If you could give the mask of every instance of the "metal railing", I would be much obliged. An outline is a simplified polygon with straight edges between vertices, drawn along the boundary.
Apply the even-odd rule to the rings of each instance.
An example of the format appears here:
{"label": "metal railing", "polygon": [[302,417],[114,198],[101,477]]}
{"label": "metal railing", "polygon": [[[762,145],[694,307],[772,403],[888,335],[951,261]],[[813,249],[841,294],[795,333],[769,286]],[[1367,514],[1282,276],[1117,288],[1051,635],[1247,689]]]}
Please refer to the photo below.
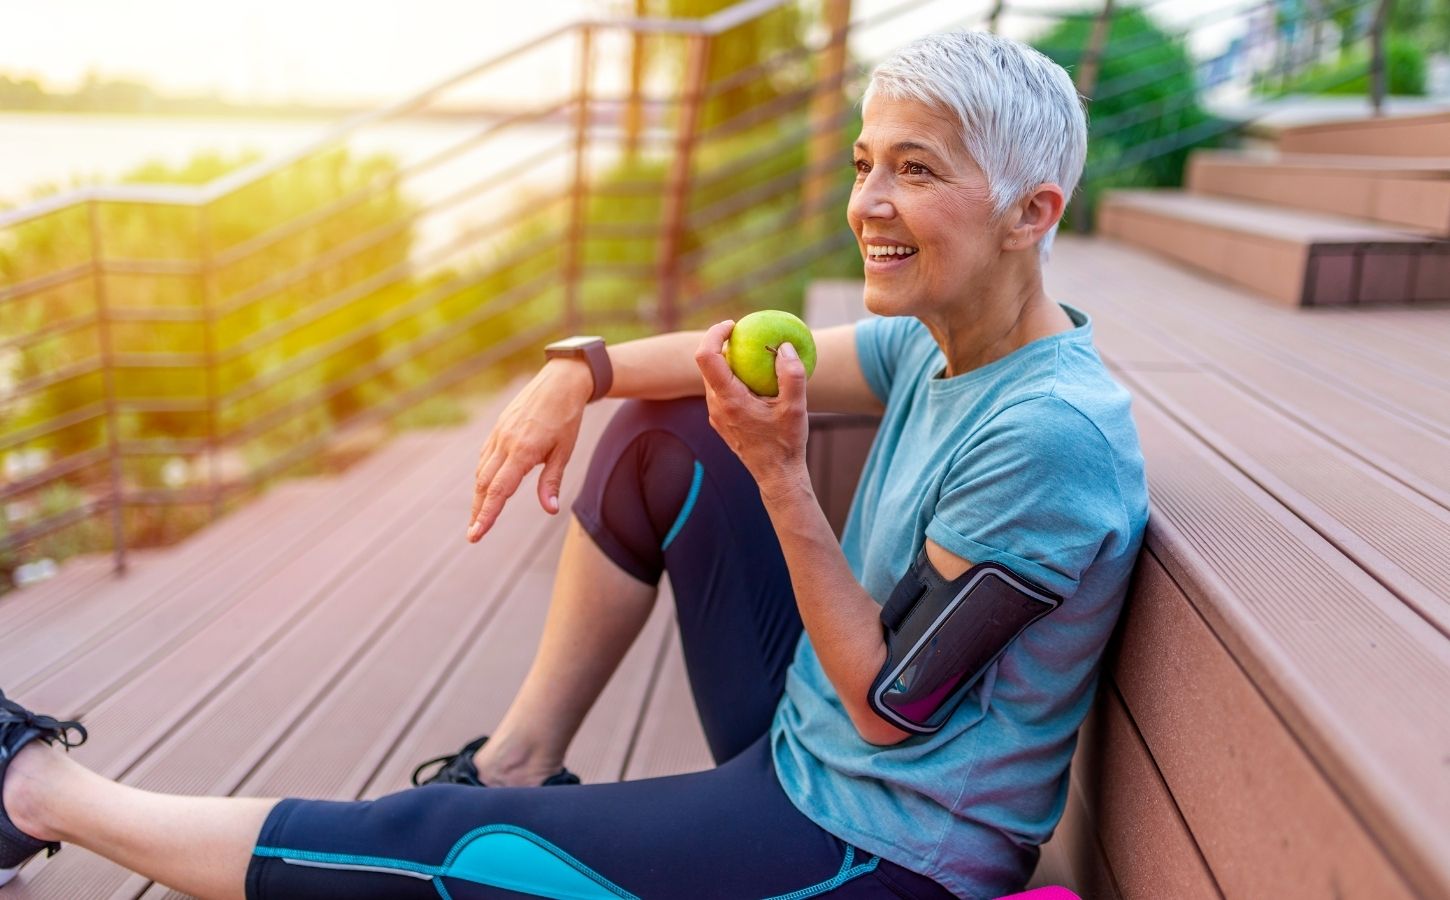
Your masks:
{"label": "metal railing", "polygon": [[[311,462],[341,435],[379,423],[539,347],[548,338],[583,329],[621,335],[681,327],[727,308],[799,305],[806,276],[821,262],[855,253],[842,211],[852,183],[848,148],[858,112],[845,100],[872,64],[845,53],[907,14],[938,27],[998,26],[1015,16],[1051,21],[1070,16],[1099,16],[1078,82],[1089,95],[1128,89],[1122,83],[1081,81],[1105,54],[1135,51],[1107,43],[1113,3],[1085,12],[985,1],[965,11],[957,0],[903,0],[851,20],[848,2],[829,0],[811,39],[785,43],[736,71],[720,71],[718,52],[774,18],[800,14],[789,0],[745,0],[704,19],[604,18],[575,21],[510,49],[404,100],[343,122],[294,152],[246,166],[199,185],[124,185],[73,190],[0,215],[0,459],[0,558],[22,554],[48,536],[85,529],[84,548],[109,547],[122,571],[128,546],[166,538],[208,520],[270,480]],[[572,59],[565,87],[414,158],[383,165],[348,150],[368,130],[457,107],[456,95],[490,88],[503,97],[523,64]],[[606,91],[601,65],[622,60],[631,73],[623,96]],[[647,57],[681,63],[673,79],[647,79]],[[436,175],[446,186],[420,201],[408,189]],[[524,162],[497,162],[517,143],[530,146]],[[521,186],[517,166],[552,174]],[[6,257],[6,247],[30,247],[31,255]]]}

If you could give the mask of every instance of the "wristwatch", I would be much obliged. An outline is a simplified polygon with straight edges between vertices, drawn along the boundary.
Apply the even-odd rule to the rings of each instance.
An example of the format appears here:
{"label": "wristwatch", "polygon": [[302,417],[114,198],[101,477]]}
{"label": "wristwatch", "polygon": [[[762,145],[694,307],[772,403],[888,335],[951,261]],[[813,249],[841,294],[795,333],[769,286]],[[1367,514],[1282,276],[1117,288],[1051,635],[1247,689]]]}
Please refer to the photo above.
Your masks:
{"label": "wristwatch", "polygon": [[546,345],[545,352],[546,358],[571,358],[580,359],[587,363],[593,376],[594,390],[588,402],[593,402],[605,396],[612,385],[613,377],[612,366],[602,336],[573,336]]}

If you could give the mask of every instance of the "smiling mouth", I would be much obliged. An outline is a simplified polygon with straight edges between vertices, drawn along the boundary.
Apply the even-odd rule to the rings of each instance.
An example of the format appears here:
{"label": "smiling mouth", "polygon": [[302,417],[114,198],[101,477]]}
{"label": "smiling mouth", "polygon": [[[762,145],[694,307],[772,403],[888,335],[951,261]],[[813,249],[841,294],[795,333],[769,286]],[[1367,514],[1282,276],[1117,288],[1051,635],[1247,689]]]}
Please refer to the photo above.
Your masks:
{"label": "smiling mouth", "polygon": [[867,243],[866,248],[866,255],[868,260],[878,262],[888,262],[913,256],[918,252],[918,248],[900,245],[876,245]]}

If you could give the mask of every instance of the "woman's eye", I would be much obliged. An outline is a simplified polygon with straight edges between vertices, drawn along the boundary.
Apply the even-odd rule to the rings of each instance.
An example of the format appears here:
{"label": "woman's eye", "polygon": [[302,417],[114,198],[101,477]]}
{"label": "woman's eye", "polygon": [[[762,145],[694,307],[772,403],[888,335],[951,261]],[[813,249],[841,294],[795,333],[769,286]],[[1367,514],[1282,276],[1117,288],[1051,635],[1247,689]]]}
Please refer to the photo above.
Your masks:
{"label": "woman's eye", "polygon": [[905,174],[917,176],[926,175],[930,175],[930,170],[925,166],[919,163],[912,162],[908,162],[903,165],[903,170]]}
{"label": "woman's eye", "polygon": [[869,163],[863,160],[858,159],[853,162],[853,166],[857,173],[861,175],[868,174],[871,168]]}

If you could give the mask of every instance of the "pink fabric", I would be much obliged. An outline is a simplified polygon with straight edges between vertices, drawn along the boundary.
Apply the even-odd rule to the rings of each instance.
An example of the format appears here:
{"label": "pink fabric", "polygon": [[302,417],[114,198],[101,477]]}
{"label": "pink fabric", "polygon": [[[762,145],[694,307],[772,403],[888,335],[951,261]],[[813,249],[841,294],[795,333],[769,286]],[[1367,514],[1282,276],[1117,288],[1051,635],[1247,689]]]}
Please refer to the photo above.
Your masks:
{"label": "pink fabric", "polygon": [[1063,887],[1057,886],[1045,886],[1039,888],[998,898],[998,900],[1082,900],[1075,893]]}

